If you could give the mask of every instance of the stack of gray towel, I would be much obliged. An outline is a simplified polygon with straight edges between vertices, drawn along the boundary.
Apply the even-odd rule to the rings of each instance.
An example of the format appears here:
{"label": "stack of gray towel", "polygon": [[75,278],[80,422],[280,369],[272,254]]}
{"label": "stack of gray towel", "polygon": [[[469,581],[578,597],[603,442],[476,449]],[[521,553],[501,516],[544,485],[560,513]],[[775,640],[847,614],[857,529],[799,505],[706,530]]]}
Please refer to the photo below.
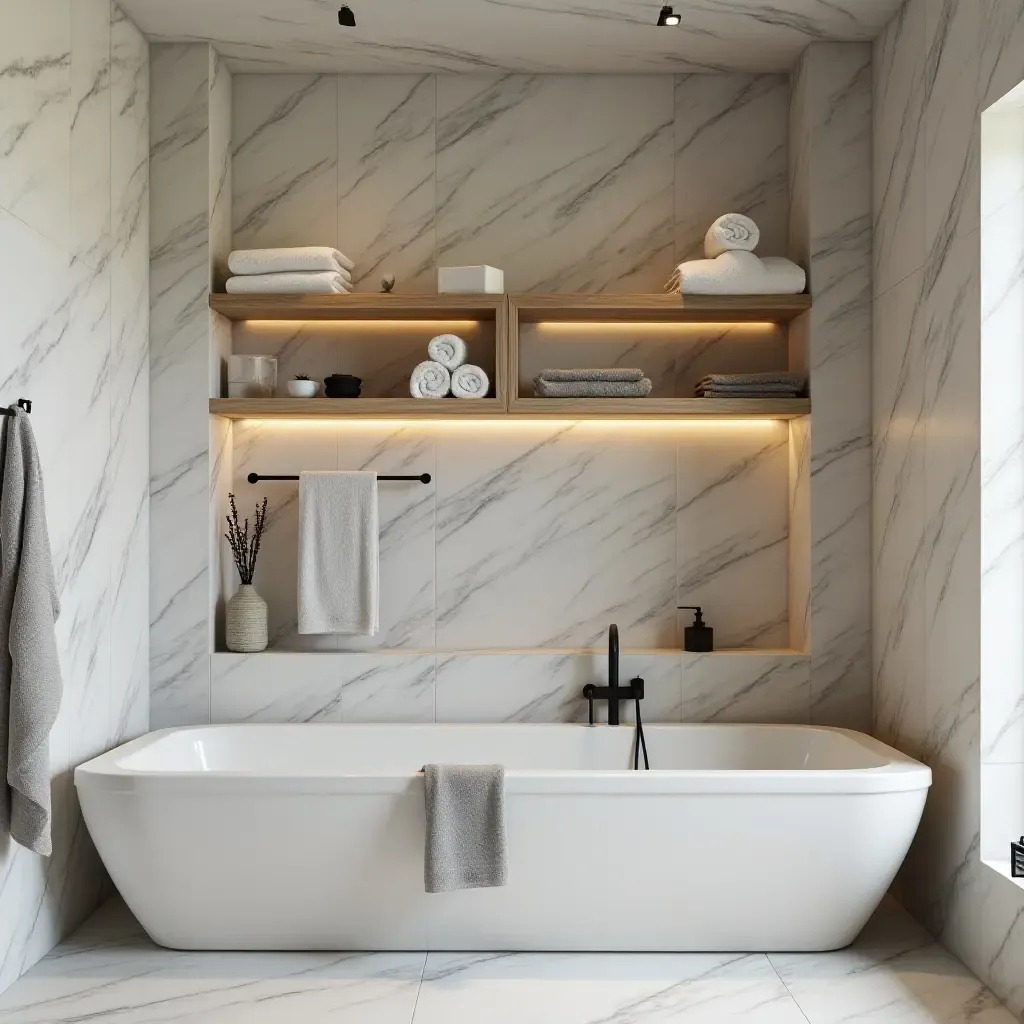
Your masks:
{"label": "stack of gray towel", "polygon": [[803,394],[806,383],[805,378],[799,375],[783,372],[768,372],[745,374],[711,374],[704,377],[697,385],[695,390],[698,397],[726,398],[794,398]]}
{"label": "stack of gray towel", "polygon": [[652,381],[644,376],[641,369],[545,369],[534,380],[536,398],[646,398],[652,390]]}

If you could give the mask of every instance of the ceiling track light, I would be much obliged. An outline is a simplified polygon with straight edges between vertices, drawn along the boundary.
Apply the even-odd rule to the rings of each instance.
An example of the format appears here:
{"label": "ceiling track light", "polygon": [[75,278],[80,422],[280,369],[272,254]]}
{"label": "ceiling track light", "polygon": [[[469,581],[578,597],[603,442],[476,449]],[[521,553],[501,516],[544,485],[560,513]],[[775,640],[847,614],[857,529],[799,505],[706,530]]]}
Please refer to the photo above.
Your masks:
{"label": "ceiling track light", "polygon": [[346,27],[356,27],[356,22],[354,13],[350,7],[346,5],[340,8],[338,12],[338,17],[339,25]]}
{"label": "ceiling track light", "polygon": [[663,6],[659,15],[657,23],[658,27],[677,26],[681,23],[681,16],[674,13],[672,6]]}

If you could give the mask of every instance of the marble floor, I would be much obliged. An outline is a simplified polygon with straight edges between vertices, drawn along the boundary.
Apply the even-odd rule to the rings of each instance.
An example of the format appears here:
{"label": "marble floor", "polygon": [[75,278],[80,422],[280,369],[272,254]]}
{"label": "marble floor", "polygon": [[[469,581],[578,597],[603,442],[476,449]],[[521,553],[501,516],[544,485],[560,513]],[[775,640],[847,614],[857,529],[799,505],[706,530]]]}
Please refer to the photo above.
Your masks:
{"label": "marble floor", "polygon": [[639,1024],[726,1024],[731,1021],[766,1024],[1015,1024],[1015,1018],[965,968],[939,946],[893,902],[887,901],[852,948],[828,954],[764,954],[197,953],[166,950],[152,945],[121,902],[114,899],[0,997],[0,1024],[70,1024],[74,1022],[245,1024]]}

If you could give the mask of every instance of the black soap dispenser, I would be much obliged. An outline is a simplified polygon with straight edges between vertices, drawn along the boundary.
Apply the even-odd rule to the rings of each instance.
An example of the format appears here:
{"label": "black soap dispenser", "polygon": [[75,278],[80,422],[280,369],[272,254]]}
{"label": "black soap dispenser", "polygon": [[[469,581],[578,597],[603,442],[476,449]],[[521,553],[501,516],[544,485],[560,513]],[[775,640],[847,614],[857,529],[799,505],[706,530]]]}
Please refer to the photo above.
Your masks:
{"label": "black soap dispenser", "polygon": [[684,629],[684,650],[690,652],[710,652],[714,651],[713,634],[713,628],[705,624],[702,615],[702,608],[698,606],[678,606],[680,610],[693,610],[695,614],[694,623]]}

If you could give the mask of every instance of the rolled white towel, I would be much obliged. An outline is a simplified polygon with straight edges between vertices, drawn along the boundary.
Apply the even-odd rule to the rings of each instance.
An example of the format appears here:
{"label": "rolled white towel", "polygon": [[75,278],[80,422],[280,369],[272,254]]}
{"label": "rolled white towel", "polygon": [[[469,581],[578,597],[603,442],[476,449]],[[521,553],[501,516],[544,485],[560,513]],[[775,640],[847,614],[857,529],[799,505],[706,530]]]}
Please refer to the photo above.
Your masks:
{"label": "rolled white towel", "polygon": [[332,247],[324,246],[295,247],[237,250],[229,254],[228,265],[233,275],[251,275],[302,271],[352,271],[355,265],[348,257]]}
{"label": "rolled white towel", "polygon": [[806,275],[803,269],[788,259],[777,257],[760,258],[750,252],[727,252],[714,259],[695,260],[681,263],[673,275],[674,285],[683,294],[727,295],[732,294],[798,294],[804,292]]}
{"label": "rolled white towel", "polygon": [[489,388],[489,378],[485,371],[480,367],[470,364],[465,364],[458,367],[451,376],[451,389],[454,396],[463,399],[487,398]]}
{"label": "rolled white towel", "polygon": [[413,370],[410,381],[410,392],[413,398],[421,399],[440,399],[448,396],[451,389],[451,376],[446,367],[436,361],[423,361]]}
{"label": "rolled white towel", "polygon": [[704,245],[705,257],[714,258],[725,252],[734,251],[752,252],[759,243],[759,228],[753,220],[741,214],[729,213],[718,218],[711,226],[705,236]]}
{"label": "rolled white towel", "polygon": [[324,271],[320,272],[272,273],[268,274],[236,276],[228,279],[226,289],[228,293],[239,294],[272,294],[311,293],[346,294],[350,292],[350,288],[339,272]]}
{"label": "rolled white towel", "polygon": [[454,371],[465,363],[468,355],[465,341],[455,334],[442,334],[432,339],[428,345],[428,354],[430,359],[441,364],[449,371]]}

